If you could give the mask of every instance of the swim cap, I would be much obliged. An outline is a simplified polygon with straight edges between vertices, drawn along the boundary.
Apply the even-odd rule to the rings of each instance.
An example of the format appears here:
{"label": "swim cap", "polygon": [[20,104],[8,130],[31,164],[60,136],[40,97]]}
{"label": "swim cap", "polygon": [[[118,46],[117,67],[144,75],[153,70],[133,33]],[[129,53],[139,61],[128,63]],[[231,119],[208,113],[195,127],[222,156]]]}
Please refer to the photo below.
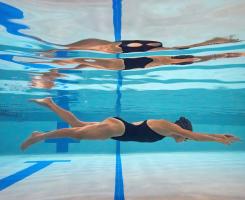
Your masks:
{"label": "swim cap", "polygon": [[191,120],[190,122],[187,118],[183,117],[181,117],[174,123],[180,126],[181,128],[192,131],[193,130]]}

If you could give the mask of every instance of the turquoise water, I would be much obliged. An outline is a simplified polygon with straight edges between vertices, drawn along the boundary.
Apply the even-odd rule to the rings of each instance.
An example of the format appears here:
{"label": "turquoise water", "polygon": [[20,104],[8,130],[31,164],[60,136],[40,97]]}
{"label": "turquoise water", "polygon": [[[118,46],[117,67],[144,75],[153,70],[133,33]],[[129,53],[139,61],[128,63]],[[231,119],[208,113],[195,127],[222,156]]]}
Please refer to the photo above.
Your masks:
{"label": "turquoise water", "polygon": [[[116,71],[91,69],[69,70],[60,70],[61,76],[50,82],[54,85],[49,88],[38,88],[33,85],[33,80],[53,69],[59,69],[65,66],[45,62],[59,59],[76,58],[120,58],[140,56],[161,56],[189,54],[199,56],[232,52],[245,52],[245,32],[241,20],[244,16],[244,1],[234,1],[232,5],[225,1],[199,1],[199,5],[191,1],[170,1],[162,2],[158,1],[144,2],[138,0],[122,1],[122,39],[145,39],[161,41],[166,46],[186,45],[204,41],[216,37],[225,37],[232,35],[242,41],[235,43],[213,45],[182,50],[170,50],[142,53],[116,54],[91,51],[68,51],[64,54],[44,55],[43,52],[52,49],[62,49],[62,45],[89,38],[96,38],[114,41],[112,1],[77,1],[73,2],[63,1],[58,3],[54,1],[4,1],[0,6],[0,136],[0,180],[35,164],[24,162],[31,161],[70,160],[63,163],[54,163],[0,191],[0,199],[115,199],[115,192],[116,144],[115,140],[99,141],[50,141],[37,144],[22,153],[19,147],[22,141],[34,131],[48,131],[66,126],[56,115],[47,109],[29,102],[28,99],[50,96],[61,106],[71,111],[82,121],[99,121],[118,114],[129,121],[139,121],[147,119],[166,119],[174,122],[179,116],[185,116],[191,120],[195,131],[207,133],[230,133],[240,137],[242,141],[228,146],[209,142],[185,142],[176,144],[170,137],[156,143],[146,144],[125,141],[120,144],[125,199],[155,199],[159,200],[170,199],[238,199],[244,199],[244,164],[245,96],[245,57],[220,59],[186,65],[163,65],[155,68],[139,70],[121,71],[122,85],[119,84],[120,74]],[[71,68],[75,66],[71,64],[64,67]],[[41,63],[30,63],[37,60]],[[30,195],[26,196],[27,191]]]}

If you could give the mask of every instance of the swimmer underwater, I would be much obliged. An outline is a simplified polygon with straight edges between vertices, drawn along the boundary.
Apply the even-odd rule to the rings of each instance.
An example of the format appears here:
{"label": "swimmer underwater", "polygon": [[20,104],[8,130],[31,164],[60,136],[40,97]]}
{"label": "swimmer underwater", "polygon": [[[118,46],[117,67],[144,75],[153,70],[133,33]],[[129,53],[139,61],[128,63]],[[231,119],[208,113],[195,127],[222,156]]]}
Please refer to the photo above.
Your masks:
{"label": "swimmer underwater", "polygon": [[81,121],[70,112],[56,105],[50,97],[42,99],[31,99],[30,101],[46,107],[55,112],[58,116],[69,124],[73,128],[65,128],[48,132],[33,132],[31,136],[22,143],[21,148],[23,150],[34,144],[47,139],[60,138],[71,138],[81,140],[101,140],[112,139],[122,141],[149,142],[155,142],[167,137],[173,138],[177,143],[189,140],[192,140],[200,142],[216,142],[224,144],[230,144],[241,140],[237,137],[230,134],[211,134],[194,132],[190,121],[184,117],[181,117],[174,123],[168,121],[163,119],[150,119],[143,121],[130,123],[119,117],[111,117],[99,122],[87,122]]}

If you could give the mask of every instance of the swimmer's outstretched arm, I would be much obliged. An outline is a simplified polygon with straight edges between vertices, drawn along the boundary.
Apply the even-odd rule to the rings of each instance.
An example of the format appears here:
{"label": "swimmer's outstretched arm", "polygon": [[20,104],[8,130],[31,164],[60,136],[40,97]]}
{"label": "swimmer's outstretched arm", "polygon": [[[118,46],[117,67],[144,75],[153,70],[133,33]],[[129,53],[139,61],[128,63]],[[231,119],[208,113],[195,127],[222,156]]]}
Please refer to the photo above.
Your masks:
{"label": "swimmer's outstretched arm", "polygon": [[209,141],[221,143],[226,144],[231,144],[232,142],[239,141],[240,139],[232,135],[222,134],[210,134],[193,132],[188,130],[186,130],[182,128],[177,125],[173,124],[169,124],[169,126],[168,128],[172,134],[175,134],[180,136],[186,138],[197,141]]}
{"label": "swimmer's outstretched arm", "polygon": [[226,58],[232,58],[241,57],[245,57],[245,52],[231,52],[229,53],[215,54],[209,55],[199,56],[195,56],[195,58],[199,58],[199,60],[197,61],[194,62],[201,62],[206,61],[219,59]]}
{"label": "swimmer's outstretched arm", "polygon": [[194,47],[206,46],[209,45],[220,44],[231,43],[240,42],[241,40],[230,37],[228,38],[217,37],[212,39],[211,39],[203,42],[190,45],[182,46],[172,47],[172,49],[186,49]]}

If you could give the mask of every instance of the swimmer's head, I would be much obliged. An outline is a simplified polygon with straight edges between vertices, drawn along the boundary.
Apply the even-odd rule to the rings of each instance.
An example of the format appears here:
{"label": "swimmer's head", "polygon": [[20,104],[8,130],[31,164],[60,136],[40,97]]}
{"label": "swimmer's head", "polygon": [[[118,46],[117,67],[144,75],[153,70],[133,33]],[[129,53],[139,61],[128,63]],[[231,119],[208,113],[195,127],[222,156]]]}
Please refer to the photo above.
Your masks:
{"label": "swimmer's head", "polygon": [[[182,128],[186,130],[192,131],[193,130],[192,127],[191,121],[185,118],[185,117],[181,117],[174,123],[176,124]],[[180,136],[175,136],[176,143],[177,142],[183,142],[189,140],[189,138],[185,138]]]}
{"label": "swimmer's head", "polygon": [[175,120],[175,124],[176,124],[182,128],[188,130],[192,131],[193,130],[191,121],[184,117],[180,117],[176,122]]}

